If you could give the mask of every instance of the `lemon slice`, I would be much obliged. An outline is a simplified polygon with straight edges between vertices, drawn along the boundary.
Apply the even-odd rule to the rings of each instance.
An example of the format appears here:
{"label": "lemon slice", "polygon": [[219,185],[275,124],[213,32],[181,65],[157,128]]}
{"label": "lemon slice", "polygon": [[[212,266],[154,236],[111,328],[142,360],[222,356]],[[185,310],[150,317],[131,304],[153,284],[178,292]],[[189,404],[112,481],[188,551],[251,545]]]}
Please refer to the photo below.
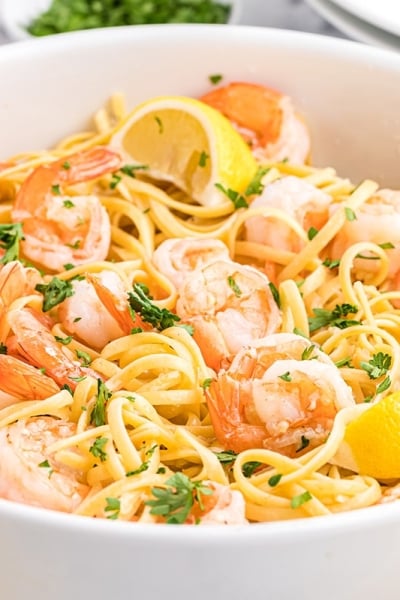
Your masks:
{"label": "lemon slice", "polygon": [[242,193],[256,172],[257,165],[248,146],[226,118],[217,111],[198,100],[179,96],[166,96],[154,98],[141,104],[132,111],[117,129],[110,140],[111,147],[121,153],[124,158],[133,165],[147,165],[146,174],[155,179],[172,182],[200,204],[208,207],[217,206],[227,201],[227,196],[214,184],[221,184],[225,190],[229,189]]}
{"label": "lemon slice", "polygon": [[338,465],[352,470],[361,474],[370,476],[380,479],[390,479],[400,477],[400,392],[395,392],[382,399],[360,414],[346,426],[344,439],[335,456],[333,462]]}

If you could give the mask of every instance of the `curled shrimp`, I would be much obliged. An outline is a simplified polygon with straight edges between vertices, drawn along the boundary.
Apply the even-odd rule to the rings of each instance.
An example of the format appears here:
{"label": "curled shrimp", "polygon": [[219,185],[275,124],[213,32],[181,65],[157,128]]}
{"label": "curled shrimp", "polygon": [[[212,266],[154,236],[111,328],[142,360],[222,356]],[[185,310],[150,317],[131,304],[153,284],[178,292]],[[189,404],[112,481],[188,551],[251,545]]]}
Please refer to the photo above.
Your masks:
{"label": "curled shrimp", "polygon": [[243,347],[255,339],[263,337],[277,330],[281,322],[280,312],[273,298],[269,285],[269,280],[265,275],[254,268],[230,261],[218,260],[194,271],[186,277],[180,289],[176,309],[178,316],[185,322],[194,326],[194,338],[202,351],[206,364],[217,371],[220,367],[222,362],[238,352]]}
{"label": "curled shrimp", "polygon": [[104,147],[99,147],[76,153],[46,165],[42,165],[35,169],[26,179],[18,192],[12,212],[13,222],[23,222],[24,239],[21,243],[22,253],[31,261],[53,271],[62,271],[65,264],[71,263],[76,265],[106,258],[109,250],[111,230],[108,214],[96,195],[82,196],[78,195],[68,196],[62,192],[61,186],[74,184],[94,179],[118,169],[122,164],[119,155]]}
{"label": "curled shrimp", "polygon": [[0,430],[0,497],[17,502],[70,513],[78,506],[87,494],[89,488],[83,483],[79,481],[79,473],[73,469],[61,464],[49,453],[48,448],[51,444],[63,438],[68,438],[75,433],[76,426],[72,423],[47,416],[20,420]]}
{"label": "curled shrimp", "polygon": [[4,354],[0,354],[0,409],[11,405],[23,400],[31,400],[44,399],[58,392],[59,388],[53,380],[38,369],[12,356]]}
{"label": "curled shrimp", "polygon": [[[251,208],[268,207],[279,209],[299,223],[306,232],[311,228],[318,230],[325,224],[329,217],[329,206],[332,200],[330,196],[303,179],[293,176],[288,176],[274,181],[265,187],[261,195],[255,198],[251,204]],[[245,221],[246,240],[268,245],[278,249],[297,252],[303,247],[305,242],[284,222],[272,217],[254,216]]]}
{"label": "curled shrimp", "polygon": [[[387,277],[389,281],[389,287],[399,290],[400,284],[400,191],[382,189],[357,209],[354,220],[346,220],[343,226],[334,239],[330,248],[330,254],[333,259],[340,259],[346,249],[358,242],[372,242],[378,245],[388,245],[386,250],[389,261],[389,268]],[[354,265],[358,272],[374,273],[379,267],[378,262],[370,259],[373,255],[366,250],[365,255],[370,258],[356,258]]]}
{"label": "curled shrimp", "polygon": [[295,163],[304,163],[308,158],[310,151],[310,139],[308,131],[304,123],[297,114],[290,98],[273,89],[260,85],[248,83],[234,82],[226,86],[218,88],[202,96],[200,100],[215,108],[227,117],[252,148],[255,158],[261,161],[279,161],[286,159]]}
{"label": "curled shrimp", "polygon": [[244,498],[241,492],[236,490],[232,490],[227,486],[214,482],[204,480],[203,485],[211,490],[212,494],[202,496],[202,509],[197,505],[192,509],[192,513],[188,520],[188,524],[192,523],[196,523],[200,525],[239,525],[248,524],[245,514],[245,503]]}
{"label": "curled shrimp", "polygon": [[50,328],[50,319],[28,308],[11,310],[8,313],[7,318],[13,334],[6,342],[11,354],[23,359],[33,366],[40,368],[60,386],[67,385],[74,390],[77,381],[88,375],[99,377],[93,370],[82,366],[78,361],[72,360],[65,348],[59,345],[52,334]]}
{"label": "curled shrimp", "polygon": [[[58,310],[58,317],[68,333],[74,336],[95,349],[102,349],[108,342],[124,335],[124,330],[100,299],[97,290],[102,290],[104,295],[111,298],[110,306],[113,314],[122,314],[118,309],[118,299],[122,299],[127,310],[128,295],[118,274],[113,271],[105,270],[92,275],[88,275],[81,279],[75,279],[70,282],[74,293],[60,304]],[[128,323],[129,319],[131,327],[132,318],[129,312],[125,313],[124,323]],[[119,318],[121,323],[121,316]]]}
{"label": "curled shrimp", "polygon": [[194,270],[218,259],[229,260],[229,251],[226,245],[221,241],[217,239],[212,239],[172,238],[162,242],[153,253],[152,260],[157,269],[162,273],[179,289],[185,278],[185,276]]}
{"label": "curled shrimp", "polygon": [[335,416],[340,409],[355,404],[351,390],[343,380],[335,364],[308,340],[294,334],[276,334],[256,341],[239,352],[227,370],[221,370],[206,392],[210,415],[217,439],[224,447],[237,452],[253,448],[267,448],[289,456],[296,456],[304,447],[313,448],[324,442],[332,427]]}

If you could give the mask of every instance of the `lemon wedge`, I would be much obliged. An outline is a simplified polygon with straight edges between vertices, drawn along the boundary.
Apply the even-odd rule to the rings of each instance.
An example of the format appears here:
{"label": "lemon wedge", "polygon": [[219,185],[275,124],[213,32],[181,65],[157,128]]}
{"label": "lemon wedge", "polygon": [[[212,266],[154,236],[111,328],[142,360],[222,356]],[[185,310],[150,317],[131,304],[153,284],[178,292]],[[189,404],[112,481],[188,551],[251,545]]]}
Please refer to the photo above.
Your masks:
{"label": "lemon wedge", "polygon": [[352,470],[356,472],[383,480],[400,477],[400,391],[389,395],[372,405],[347,424],[344,438],[333,460],[335,464]]}
{"label": "lemon wedge", "polygon": [[184,191],[198,203],[207,207],[217,206],[227,201],[226,194],[215,184],[219,184],[225,189],[243,193],[258,168],[249,147],[226,118],[217,111],[198,100],[179,96],[164,96],[151,99],[137,106],[116,129],[110,141],[110,146],[121,154],[132,165],[146,165],[146,173],[150,178],[171,182]]}

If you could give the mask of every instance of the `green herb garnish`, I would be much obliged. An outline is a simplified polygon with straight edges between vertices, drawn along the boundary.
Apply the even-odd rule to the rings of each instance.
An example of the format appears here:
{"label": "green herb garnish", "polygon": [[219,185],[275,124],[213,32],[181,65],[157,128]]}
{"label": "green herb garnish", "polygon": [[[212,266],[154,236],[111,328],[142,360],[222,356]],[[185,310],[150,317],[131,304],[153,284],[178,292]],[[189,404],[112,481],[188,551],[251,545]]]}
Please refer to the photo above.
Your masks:
{"label": "green herb garnish", "polygon": [[102,380],[98,379],[97,382],[97,392],[96,397],[95,404],[90,416],[90,423],[97,427],[106,424],[106,406],[108,401],[112,394],[107,388]]}
{"label": "green herb garnish", "polygon": [[12,224],[0,224],[0,249],[5,250],[4,255],[0,258],[0,263],[4,264],[19,259],[20,241],[25,239],[23,234],[22,223],[16,223]]}
{"label": "green herb garnish", "polygon": [[143,289],[147,287],[137,283],[133,283],[133,292],[129,292],[129,305],[133,311],[139,313],[143,321],[150,323],[152,326],[161,331],[174,325],[174,324],[181,319],[175,314],[169,311],[165,308],[161,309],[150,301],[149,297]]}
{"label": "green herb garnish", "polygon": [[89,448],[89,452],[95,457],[100,459],[101,463],[107,460],[107,454],[104,450],[104,448],[108,441],[108,438],[102,437],[97,437],[92,446]]}
{"label": "green herb garnish", "polygon": [[238,192],[229,188],[225,188],[222,184],[216,182],[215,187],[218,189],[228,197],[234,205],[235,209],[244,208],[248,208],[248,203],[244,196]]}
{"label": "green herb garnish", "polygon": [[182,524],[186,521],[195,502],[197,502],[201,510],[203,510],[202,495],[210,495],[214,492],[210,488],[205,486],[201,481],[193,482],[187,476],[182,473],[178,472],[165,481],[166,488],[157,487],[153,487],[151,492],[155,499],[146,501],[145,504],[151,507],[150,514],[164,517],[167,524]]}
{"label": "green herb garnish", "polygon": [[348,314],[354,314],[358,312],[358,308],[356,306],[345,303],[337,306],[331,311],[325,309],[317,308],[313,309],[314,316],[309,318],[308,320],[311,332],[326,326],[338,327],[340,329],[344,329],[354,325],[359,325],[362,323],[356,320],[346,319]]}
{"label": "green herb garnish", "polygon": [[62,302],[67,298],[73,295],[74,291],[71,282],[67,280],[62,280],[54,276],[48,284],[38,284],[35,286],[35,290],[43,294],[43,312],[47,312]]}

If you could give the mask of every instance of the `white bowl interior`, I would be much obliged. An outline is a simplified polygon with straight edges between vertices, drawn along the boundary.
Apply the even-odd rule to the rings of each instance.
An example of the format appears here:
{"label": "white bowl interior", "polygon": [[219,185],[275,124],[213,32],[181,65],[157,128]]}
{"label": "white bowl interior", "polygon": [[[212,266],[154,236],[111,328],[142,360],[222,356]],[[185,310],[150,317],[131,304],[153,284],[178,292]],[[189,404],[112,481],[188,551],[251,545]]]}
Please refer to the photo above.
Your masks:
{"label": "white bowl interior", "polygon": [[[125,92],[128,106],[158,94],[185,94],[197,96],[208,88],[210,74],[223,74],[223,81],[241,80],[264,83],[290,94],[309,124],[313,141],[313,159],[318,166],[334,166],[342,176],[349,176],[356,182],[366,177],[377,179],[382,185],[400,187],[399,159],[400,155],[400,56],[354,43],[297,33],[253,28],[216,26],[164,26],[127,28],[63,35],[11,45],[0,50],[0,79],[3,85],[0,97],[0,161],[15,153],[49,147],[63,137],[86,127],[94,113],[114,91]],[[234,600],[247,596],[257,600],[269,597],[281,600],[320,598],[327,600],[373,600],[380,595],[387,600],[398,599],[397,569],[400,534],[399,504],[330,517],[241,528],[142,527],[66,516],[0,501],[0,528],[1,596],[8,600],[67,600],[85,598],[128,600],[136,595],[147,600],[154,600],[160,596],[175,600],[225,597]]]}

